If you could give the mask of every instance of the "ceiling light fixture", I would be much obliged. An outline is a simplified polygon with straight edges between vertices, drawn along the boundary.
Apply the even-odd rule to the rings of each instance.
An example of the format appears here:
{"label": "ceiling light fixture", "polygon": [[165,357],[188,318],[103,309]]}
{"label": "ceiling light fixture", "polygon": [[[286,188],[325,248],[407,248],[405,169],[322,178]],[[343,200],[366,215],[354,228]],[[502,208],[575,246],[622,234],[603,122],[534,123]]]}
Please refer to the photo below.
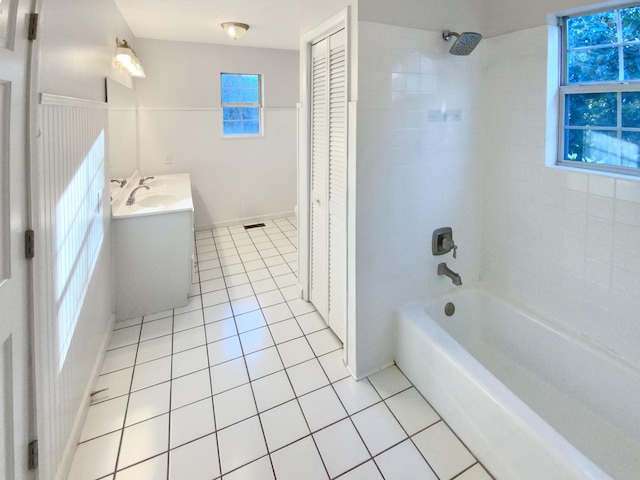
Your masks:
{"label": "ceiling light fixture", "polygon": [[116,37],[116,44],[117,48],[116,51],[115,62],[123,69],[133,77],[146,77],[142,66],[136,54],[126,40],[120,40]]}
{"label": "ceiling light fixture", "polygon": [[226,22],[221,24],[221,26],[227,35],[233,39],[236,40],[242,37],[246,32],[249,28],[249,25],[243,23],[231,22]]}

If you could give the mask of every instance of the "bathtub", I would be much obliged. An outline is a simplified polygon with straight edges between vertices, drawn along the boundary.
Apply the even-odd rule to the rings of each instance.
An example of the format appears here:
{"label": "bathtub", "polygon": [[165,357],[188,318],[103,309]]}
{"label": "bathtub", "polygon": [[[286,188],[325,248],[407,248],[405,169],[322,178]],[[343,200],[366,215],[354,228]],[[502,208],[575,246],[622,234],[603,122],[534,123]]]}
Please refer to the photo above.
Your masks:
{"label": "bathtub", "polygon": [[[604,351],[524,312],[484,290],[462,287],[451,294],[429,302],[409,302],[395,313],[396,331],[395,360],[399,367],[497,479],[640,479],[640,372]],[[445,316],[444,307],[449,301],[456,305],[453,316]]]}

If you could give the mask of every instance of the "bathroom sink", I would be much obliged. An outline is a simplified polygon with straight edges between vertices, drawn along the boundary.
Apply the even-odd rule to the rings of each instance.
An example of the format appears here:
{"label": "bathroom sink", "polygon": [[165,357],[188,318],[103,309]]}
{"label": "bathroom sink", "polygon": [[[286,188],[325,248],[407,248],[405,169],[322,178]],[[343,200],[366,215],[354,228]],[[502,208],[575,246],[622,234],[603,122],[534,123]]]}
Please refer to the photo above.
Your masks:
{"label": "bathroom sink", "polygon": [[159,208],[169,206],[175,203],[179,199],[176,195],[168,193],[152,193],[147,195],[141,196],[136,199],[136,204],[137,203],[141,206],[149,208]]}

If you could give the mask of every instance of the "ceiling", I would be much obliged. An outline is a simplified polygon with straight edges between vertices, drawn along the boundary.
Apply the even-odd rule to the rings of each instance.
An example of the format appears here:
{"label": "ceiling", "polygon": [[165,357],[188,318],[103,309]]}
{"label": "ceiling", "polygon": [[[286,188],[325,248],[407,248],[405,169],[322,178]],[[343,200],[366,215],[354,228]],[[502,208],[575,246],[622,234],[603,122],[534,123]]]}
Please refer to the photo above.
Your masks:
{"label": "ceiling", "polygon": [[[294,50],[299,50],[300,0],[118,0],[114,0],[133,33],[138,38],[217,44]],[[244,37],[238,40],[233,40],[226,36],[219,24],[231,21],[245,23],[251,26]]]}

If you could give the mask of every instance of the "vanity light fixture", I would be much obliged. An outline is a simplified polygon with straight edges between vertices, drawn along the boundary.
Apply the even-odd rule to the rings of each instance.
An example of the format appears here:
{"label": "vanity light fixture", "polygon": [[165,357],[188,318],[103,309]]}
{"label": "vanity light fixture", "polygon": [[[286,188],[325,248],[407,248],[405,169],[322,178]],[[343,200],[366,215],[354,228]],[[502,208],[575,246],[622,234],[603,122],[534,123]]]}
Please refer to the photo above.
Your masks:
{"label": "vanity light fixture", "polygon": [[243,23],[233,22],[226,22],[221,24],[221,26],[227,35],[233,39],[236,40],[242,37],[246,33],[249,28],[249,25]]}
{"label": "vanity light fixture", "polygon": [[122,68],[133,77],[145,77],[145,74],[142,65],[134,51],[127,41],[116,38],[116,47],[117,45],[115,60],[116,64]]}

